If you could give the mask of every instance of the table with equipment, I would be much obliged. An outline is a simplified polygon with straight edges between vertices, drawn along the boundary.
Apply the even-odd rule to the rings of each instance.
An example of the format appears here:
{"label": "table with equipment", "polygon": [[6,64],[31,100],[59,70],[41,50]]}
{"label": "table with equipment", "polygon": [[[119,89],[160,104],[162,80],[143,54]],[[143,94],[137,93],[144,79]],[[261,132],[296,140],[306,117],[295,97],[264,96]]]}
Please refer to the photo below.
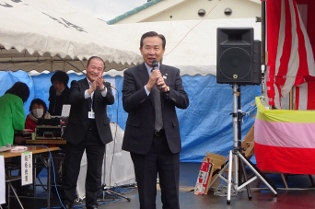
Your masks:
{"label": "table with equipment", "polygon": [[[27,150],[26,150],[19,152],[11,152],[11,150],[5,151],[0,153],[4,158],[5,160],[17,157],[20,157],[22,153],[26,151],[31,152],[32,152],[32,155],[40,155],[44,153],[47,153],[60,150],[60,148],[56,146],[49,147],[45,146],[35,145],[37,146],[27,146]],[[50,158],[48,158],[47,163],[48,174],[47,177],[48,178],[47,183],[47,188],[50,188],[51,184],[50,179],[50,175],[51,163]],[[47,192],[47,208],[50,208],[50,198],[51,194],[50,193],[50,189],[48,189]],[[22,208],[24,208],[23,207],[17,195],[15,194],[16,197]],[[36,158],[33,158],[33,162],[32,162],[34,165],[34,159]],[[9,195],[11,194],[7,194],[9,199]]]}

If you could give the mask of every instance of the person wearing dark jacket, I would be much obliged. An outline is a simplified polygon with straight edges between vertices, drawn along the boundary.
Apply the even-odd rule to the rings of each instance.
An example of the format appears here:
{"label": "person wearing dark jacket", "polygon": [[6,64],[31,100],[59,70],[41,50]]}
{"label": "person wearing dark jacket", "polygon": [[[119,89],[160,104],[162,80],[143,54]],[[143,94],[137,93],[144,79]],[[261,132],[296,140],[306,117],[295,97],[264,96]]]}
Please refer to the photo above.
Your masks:
{"label": "person wearing dark jacket", "polygon": [[158,175],[161,191],[162,209],[179,209],[179,171],[181,143],[179,123],[176,112],[176,108],[185,109],[189,106],[189,98],[183,87],[179,69],[171,66],[162,64],[162,60],[165,49],[166,41],[164,36],[153,31],[151,31],[142,35],[140,42],[140,51],[145,61],[141,64],[130,68],[124,71],[123,92],[123,108],[128,114],[124,136],[122,149],[130,152],[134,165],[140,204],[140,209],[156,209],[156,197],[157,193],[156,184]]}
{"label": "person wearing dark jacket", "polygon": [[48,112],[53,116],[60,116],[62,112],[62,108],[64,104],[70,104],[69,99],[70,94],[70,90],[68,86],[69,77],[65,72],[61,71],[56,71],[51,78],[51,80],[52,86],[50,87],[49,94],[49,107]]}
{"label": "person wearing dark jacket", "polygon": [[113,140],[110,127],[110,121],[107,115],[107,105],[114,104],[114,97],[112,93],[111,87],[109,82],[105,82],[102,76],[105,68],[105,62],[99,57],[93,56],[87,61],[86,72],[86,78],[76,81],[72,81],[71,86],[70,99],[71,108],[68,123],[64,133],[63,138],[67,141],[62,182],[63,190],[63,204],[65,209],[72,208],[76,193],[76,185],[79,173],[82,156],[86,150],[88,168],[86,178],[86,199],[85,203],[87,209],[93,209],[98,208],[97,198],[101,190],[101,182],[103,158],[105,151],[105,145]]}

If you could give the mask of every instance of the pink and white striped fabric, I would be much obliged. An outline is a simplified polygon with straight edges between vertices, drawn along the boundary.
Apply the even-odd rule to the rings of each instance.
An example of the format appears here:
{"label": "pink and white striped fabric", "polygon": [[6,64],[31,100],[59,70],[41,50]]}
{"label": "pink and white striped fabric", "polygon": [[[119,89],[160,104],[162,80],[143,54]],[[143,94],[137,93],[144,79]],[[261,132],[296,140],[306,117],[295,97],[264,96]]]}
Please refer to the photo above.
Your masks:
{"label": "pink and white striped fabric", "polygon": [[315,111],[289,110],[267,110],[261,102],[259,97],[256,98],[257,112],[254,127],[255,153],[257,166],[260,170],[264,171],[295,174],[315,174],[315,166],[313,165],[315,160],[315,142],[314,138],[315,134]]}
{"label": "pink and white striped fabric", "polygon": [[[304,83],[310,78],[315,76],[315,67],[313,50],[315,45],[315,23],[313,15],[315,7],[315,1],[307,0],[266,0],[266,26],[267,38],[266,36],[267,45],[268,59],[267,64],[268,68],[266,84],[267,86],[267,92],[269,99],[269,104],[281,110],[281,99],[288,95],[293,86],[299,86]],[[307,95],[301,98],[306,99],[301,101],[299,97],[296,97],[298,103],[303,104],[306,108],[313,105],[307,104],[315,101],[307,99],[311,96],[309,90],[309,85],[304,85],[303,88],[299,88],[300,96]],[[313,26],[306,29],[305,25],[311,25]],[[300,16],[300,10],[301,10],[304,16]],[[296,105],[296,109],[303,106]],[[309,38],[309,34],[312,39],[311,41]],[[312,8],[313,12],[310,12]]]}

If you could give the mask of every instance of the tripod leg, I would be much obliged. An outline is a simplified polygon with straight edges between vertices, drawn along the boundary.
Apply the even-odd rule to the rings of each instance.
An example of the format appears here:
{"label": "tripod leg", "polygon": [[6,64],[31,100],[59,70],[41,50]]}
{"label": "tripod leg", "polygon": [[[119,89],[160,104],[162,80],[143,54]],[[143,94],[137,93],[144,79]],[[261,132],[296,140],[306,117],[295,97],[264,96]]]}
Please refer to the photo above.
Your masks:
{"label": "tripod leg", "polygon": [[272,185],[268,182],[271,182],[264,176],[261,173],[258,169],[259,168],[257,168],[248,160],[239,152],[237,152],[237,154],[244,163],[256,174],[256,176],[260,178],[262,182],[264,182],[269,189],[276,195],[277,195],[277,193],[275,189],[276,189],[274,185]]}
{"label": "tripod leg", "polygon": [[106,194],[108,194],[114,196],[116,198],[118,197],[128,200],[130,203],[131,199],[119,193],[114,191],[109,188],[106,187],[106,185],[102,185],[102,189],[103,199],[104,202]]}
{"label": "tripod leg", "polygon": [[130,202],[131,200],[131,199],[121,194],[111,190],[108,190],[109,193],[116,196],[123,198]]}
{"label": "tripod leg", "polygon": [[232,169],[233,159],[233,155],[232,151],[230,151],[229,156],[229,163],[228,178],[227,193],[227,204],[230,204],[231,196],[232,180]]}
{"label": "tripod leg", "polygon": [[[245,182],[247,182],[247,177],[245,167],[240,158],[239,157],[240,161],[240,163],[239,161],[242,170],[242,174]],[[252,198],[252,196],[250,188],[248,184],[247,183],[246,187],[248,195],[248,199],[251,200]]]}
{"label": "tripod leg", "polygon": [[[228,182],[228,181],[224,175],[222,174],[225,172],[229,165],[229,160],[225,162],[223,166],[222,164],[220,171],[219,171],[217,176],[212,180],[209,186],[210,189],[214,183],[215,183],[218,178],[220,178],[226,182]],[[213,175],[214,175],[218,172],[214,172]]]}

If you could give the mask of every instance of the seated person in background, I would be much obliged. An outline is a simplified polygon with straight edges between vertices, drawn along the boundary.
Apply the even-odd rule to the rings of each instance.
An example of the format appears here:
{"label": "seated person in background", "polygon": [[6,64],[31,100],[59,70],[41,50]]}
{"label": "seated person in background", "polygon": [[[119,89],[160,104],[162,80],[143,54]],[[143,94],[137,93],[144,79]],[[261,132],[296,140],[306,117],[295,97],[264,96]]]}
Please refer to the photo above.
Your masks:
{"label": "seated person in background", "polygon": [[[16,82],[11,88],[6,91],[4,95],[0,97],[0,128],[1,126],[0,135],[0,146],[12,145],[14,141],[16,131],[22,131],[24,128],[25,118],[25,114],[23,105],[27,100],[29,96],[30,92],[29,87],[24,83],[20,82]],[[20,143],[24,140],[16,139],[16,142]]]}
{"label": "seated person in background", "polygon": [[[25,129],[29,129],[33,131],[31,132],[34,132],[38,122],[38,119],[51,119],[51,116],[47,109],[46,103],[42,100],[38,98],[32,100],[30,106],[29,110],[30,112],[27,117],[26,120],[25,125]],[[36,168],[36,175],[38,178],[39,173],[41,172],[43,167],[40,167],[40,166]],[[58,168],[59,165],[56,164],[54,160],[54,164],[55,168]],[[31,187],[30,187],[23,193],[28,193]],[[46,157],[50,157],[45,155],[44,155]],[[51,154],[54,156],[54,153]],[[53,179],[51,179],[52,181],[53,184]]]}
{"label": "seated person in background", "polygon": [[25,124],[25,128],[28,129],[32,130],[32,132],[35,132],[36,124],[37,126],[38,119],[42,118],[45,119],[50,119],[51,117],[51,115],[47,111],[47,107],[44,101],[40,99],[33,99],[30,105],[30,109],[29,107],[30,112],[27,117],[26,120]]}
{"label": "seated person in background", "polygon": [[70,94],[70,90],[68,86],[67,86],[69,79],[69,77],[65,72],[61,71],[56,71],[52,77],[51,76],[51,80],[52,86],[50,87],[49,94],[49,107],[48,112],[53,116],[60,116],[62,111],[62,106],[65,104],[70,104],[69,100]]}

